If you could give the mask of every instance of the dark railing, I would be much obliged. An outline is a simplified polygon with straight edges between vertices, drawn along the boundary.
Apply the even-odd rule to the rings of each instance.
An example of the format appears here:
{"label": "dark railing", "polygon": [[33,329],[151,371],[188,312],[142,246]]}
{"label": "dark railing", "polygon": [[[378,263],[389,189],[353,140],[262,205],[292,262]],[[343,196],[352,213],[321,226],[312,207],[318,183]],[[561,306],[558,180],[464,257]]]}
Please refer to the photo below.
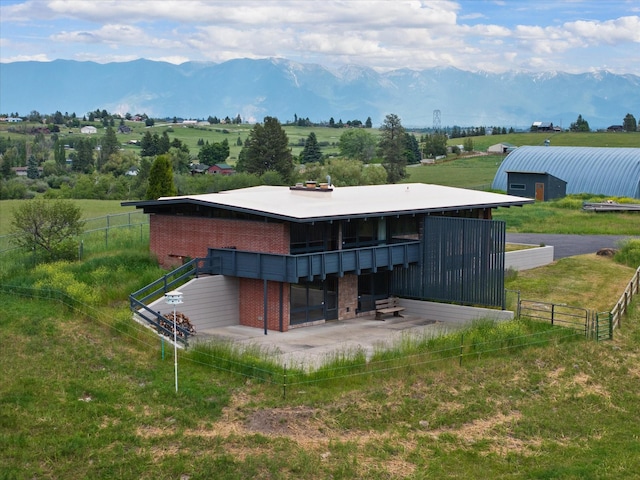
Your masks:
{"label": "dark railing", "polygon": [[[168,321],[161,313],[153,310],[147,306],[149,304],[182,285],[192,278],[197,276],[202,273],[210,273],[209,262],[205,259],[197,258],[188,262],[174,270],[152,283],[129,295],[130,305],[131,310],[136,313],[138,317],[155,328],[159,333],[172,337],[174,332],[162,325]],[[188,344],[188,338],[191,334],[189,331],[177,325],[176,332],[178,341],[186,345]]]}
{"label": "dark railing", "polygon": [[411,241],[370,247],[294,255],[264,253],[227,249],[209,248],[209,261],[204,267],[210,273],[246,278],[260,279],[293,283],[297,283],[302,279],[311,280],[317,276],[324,280],[330,274],[342,275],[353,272],[359,274],[364,270],[375,272],[379,269],[392,269],[400,264],[406,268],[411,264],[420,262],[420,241]]}

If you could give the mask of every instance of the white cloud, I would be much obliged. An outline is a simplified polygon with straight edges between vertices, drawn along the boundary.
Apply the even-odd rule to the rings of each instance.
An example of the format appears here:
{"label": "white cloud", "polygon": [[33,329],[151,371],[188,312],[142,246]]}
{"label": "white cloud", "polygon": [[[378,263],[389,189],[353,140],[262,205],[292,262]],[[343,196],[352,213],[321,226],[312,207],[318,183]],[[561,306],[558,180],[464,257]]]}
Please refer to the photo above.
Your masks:
{"label": "white cloud", "polygon": [[[474,0],[326,0],[313,2],[305,0],[27,0],[21,3],[0,6],[3,59],[25,57],[91,59],[102,62],[120,58],[153,58],[178,63],[188,60],[224,61],[234,58],[282,57],[334,67],[343,64],[360,64],[381,70],[407,67],[417,69],[446,65],[473,70],[481,69],[500,71],[516,68],[537,69],[541,65],[557,65],[569,69],[589,68],[600,63],[640,71],[640,65],[631,61],[640,41],[640,17],[629,15],[638,7],[636,2],[603,4],[594,0],[557,2],[520,0],[481,2]],[[593,47],[609,47],[608,51],[595,51]]]}

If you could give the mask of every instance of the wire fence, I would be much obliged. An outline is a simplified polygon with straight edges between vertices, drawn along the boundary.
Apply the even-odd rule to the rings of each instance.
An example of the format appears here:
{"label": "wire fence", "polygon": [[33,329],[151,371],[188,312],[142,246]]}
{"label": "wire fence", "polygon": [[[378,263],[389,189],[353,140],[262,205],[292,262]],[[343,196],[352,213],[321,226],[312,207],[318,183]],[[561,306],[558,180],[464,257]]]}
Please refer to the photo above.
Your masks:
{"label": "wire fence", "polygon": [[[485,358],[510,355],[527,348],[554,345],[585,340],[585,335],[570,329],[547,325],[538,331],[526,332],[514,329],[487,328],[486,325],[440,336],[433,336],[414,342],[409,351],[401,345],[377,352],[368,358],[362,351],[339,353],[325,364],[309,370],[300,364],[293,368],[281,363],[269,352],[253,350],[249,347],[240,348],[230,343],[209,343],[197,344],[188,350],[178,349],[178,359],[181,364],[199,365],[232,375],[239,376],[276,387],[285,397],[289,389],[321,384],[342,385],[348,380],[353,383],[373,377],[380,379],[395,376],[400,372],[404,375],[423,370],[437,364],[467,365]],[[159,349],[164,360],[165,354],[165,342],[171,343],[169,339],[159,338],[153,330],[146,326],[132,321],[130,312],[109,313],[75,299],[62,291],[0,284],[0,294],[15,295],[27,298],[56,301],[87,319],[112,331],[133,342],[152,350]]]}
{"label": "wire fence", "polygon": [[[142,212],[136,211],[126,213],[109,215],[92,218],[85,220],[83,233],[76,238],[78,259],[82,259],[85,255],[114,248],[125,248],[149,243],[149,217]],[[1,235],[0,240],[0,266],[4,272],[34,265],[38,262],[38,252],[16,246],[13,241],[16,235]]]}

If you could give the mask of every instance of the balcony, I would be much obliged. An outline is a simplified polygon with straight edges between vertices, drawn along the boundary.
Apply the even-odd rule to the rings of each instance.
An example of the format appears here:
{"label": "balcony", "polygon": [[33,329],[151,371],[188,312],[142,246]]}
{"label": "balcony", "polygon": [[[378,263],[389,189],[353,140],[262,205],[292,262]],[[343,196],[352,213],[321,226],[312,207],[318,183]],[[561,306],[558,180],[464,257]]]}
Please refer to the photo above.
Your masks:
{"label": "balcony", "polygon": [[294,255],[284,255],[227,249],[210,248],[206,259],[200,271],[215,274],[292,283],[297,283],[302,279],[312,280],[316,276],[324,280],[326,276],[336,274],[341,277],[348,273],[359,274],[363,271],[377,272],[380,268],[390,270],[400,266],[407,268],[409,264],[420,263],[420,241],[407,242],[353,249]]}

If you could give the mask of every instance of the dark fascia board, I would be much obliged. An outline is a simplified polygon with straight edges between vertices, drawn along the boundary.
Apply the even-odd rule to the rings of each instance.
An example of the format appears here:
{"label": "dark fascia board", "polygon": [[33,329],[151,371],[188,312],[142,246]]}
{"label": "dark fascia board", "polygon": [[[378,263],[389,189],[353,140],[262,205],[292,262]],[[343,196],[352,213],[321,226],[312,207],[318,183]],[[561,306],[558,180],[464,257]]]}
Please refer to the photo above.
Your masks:
{"label": "dark fascia board", "polygon": [[521,202],[515,203],[511,202],[503,205],[499,204],[483,204],[454,206],[435,209],[433,208],[396,211],[370,212],[362,214],[300,218],[266,212],[258,210],[214,204],[210,202],[201,201],[190,198],[178,198],[176,199],[137,201],[129,201],[120,203],[123,206],[133,206],[146,210],[145,207],[159,207],[173,205],[186,204],[197,205],[212,208],[216,208],[248,214],[284,221],[295,223],[304,223],[327,222],[354,219],[392,217],[409,215],[428,214],[456,211],[464,211],[468,210],[516,206],[520,207],[526,204],[534,203],[534,199],[525,199]]}

